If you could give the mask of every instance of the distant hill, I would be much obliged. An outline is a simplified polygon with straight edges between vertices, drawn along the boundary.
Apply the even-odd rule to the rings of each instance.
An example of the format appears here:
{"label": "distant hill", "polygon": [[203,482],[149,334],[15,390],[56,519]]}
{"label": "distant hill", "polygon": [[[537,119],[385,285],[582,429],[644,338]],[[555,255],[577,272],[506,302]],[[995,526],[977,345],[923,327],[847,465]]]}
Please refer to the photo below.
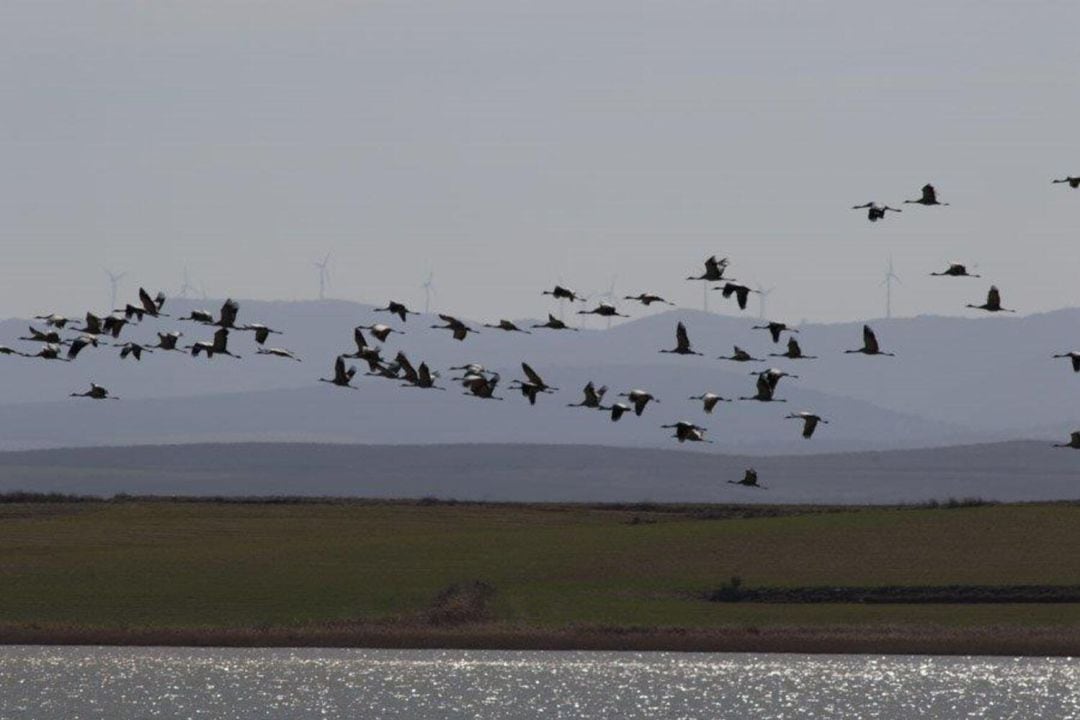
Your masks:
{"label": "distant hill", "polygon": [[[1025,437],[1063,437],[1080,422],[1080,407],[1069,387],[1080,382],[1065,362],[1048,359],[1062,344],[1063,328],[1080,327],[1080,309],[1024,317],[964,318],[925,317],[872,321],[884,348],[898,353],[895,358],[846,355],[841,351],[861,344],[861,323],[804,325],[798,336],[805,352],[821,357],[810,362],[769,358],[770,363],[801,376],[782,383],[778,395],[790,401],[770,406],[751,403],[724,404],[710,417],[686,397],[709,389],[729,397],[753,393],[752,370],[768,366],[715,360],[737,343],[759,356],[783,351],[747,318],[680,310],[647,314],[607,330],[510,334],[488,329],[462,343],[431,327],[433,316],[411,316],[386,346],[388,357],[400,350],[445,371],[448,367],[476,361],[502,373],[505,381],[520,376],[520,361],[528,361],[563,391],[530,408],[508,389],[506,403],[487,403],[460,396],[460,388],[426,393],[374,378],[361,378],[359,392],[341,392],[316,380],[329,374],[335,354],[351,350],[353,325],[392,321],[365,304],[331,301],[241,302],[240,322],[264,322],[282,331],[270,343],[297,351],[303,363],[255,355],[251,333],[233,332],[232,347],[245,358],[193,359],[183,354],[157,352],[140,362],[118,360],[116,347],[87,351],[72,364],[0,356],[0,449],[78,445],[251,440],[337,441],[370,443],[539,442],[666,447],[671,440],[657,426],[683,417],[707,425],[716,444],[699,450],[790,453],[924,447]],[[662,399],[643,416],[613,424],[597,414],[566,408],[589,379],[611,387],[611,395],[636,387],[646,388]],[[124,337],[154,343],[157,328],[184,330],[186,342],[211,337],[211,329],[173,318],[155,319],[125,330]],[[809,443],[799,437],[797,423],[780,419],[788,410],[812,409],[833,420]],[[68,392],[84,388],[91,380],[107,386],[124,402],[96,403],[67,399]],[[677,357],[657,352],[674,345],[674,326],[682,320],[702,357]],[[29,349],[37,347],[17,340],[29,324],[24,320],[0,321],[0,343]],[[186,315],[194,306],[215,310],[220,301],[170,301],[166,308],[174,316]]]}
{"label": "distant hill", "polygon": [[[655,502],[897,503],[972,497],[1003,501],[1080,499],[1080,479],[1076,473],[1077,453],[1030,441],[921,450],[762,457],[667,450],[568,445],[502,445],[480,444],[382,446],[318,444],[209,444],[71,449],[0,453],[0,491],[22,490],[90,494],[362,496],[392,498],[439,497],[465,500]],[[752,465],[768,489],[743,488],[728,484]]]}

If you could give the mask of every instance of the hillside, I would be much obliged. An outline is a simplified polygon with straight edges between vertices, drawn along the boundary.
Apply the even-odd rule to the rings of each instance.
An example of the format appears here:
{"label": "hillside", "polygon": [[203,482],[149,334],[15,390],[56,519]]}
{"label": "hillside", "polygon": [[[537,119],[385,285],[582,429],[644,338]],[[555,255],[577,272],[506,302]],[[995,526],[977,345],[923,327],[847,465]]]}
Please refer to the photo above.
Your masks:
{"label": "hillside", "polygon": [[[329,374],[334,355],[350,349],[353,325],[388,320],[365,305],[342,301],[242,302],[240,322],[263,321],[285,332],[271,342],[298,352],[304,363],[256,356],[250,333],[234,333],[232,345],[244,359],[195,360],[180,353],[155,353],[139,363],[117,360],[115,347],[88,351],[73,363],[50,363],[13,357],[0,358],[0,448],[211,440],[346,440],[352,442],[541,442],[662,446],[667,438],[654,426],[685,417],[708,426],[716,443],[708,450],[778,453],[869,450],[991,441],[1049,433],[1056,439],[1080,422],[1080,411],[1067,388],[1080,378],[1048,355],[1061,348],[1061,328],[1080,325],[1080,310],[1067,310],[1027,317],[974,319],[930,317],[873,321],[883,345],[899,357],[870,358],[843,354],[843,349],[859,345],[860,324],[804,325],[798,334],[805,352],[822,358],[810,362],[772,358],[769,363],[799,374],[799,380],[785,380],[779,394],[790,402],[771,407],[748,404],[722,406],[711,418],[685,398],[709,389],[729,397],[752,393],[750,371],[765,364],[737,364],[714,359],[737,343],[759,356],[780,350],[749,319],[684,310],[648,314],[606,330],[519,335],[487,330],[461,344],[430,328],[432,317],[412,317],[387,344],[387,355],[402,350],[441,369],[477,361],[509,378],[519,377],[519,362],[527,360],[563,391],[530,409],[518,395],[502,406],[459,397],[458,391],[424,394],[369,377],[360,380],[361,391],[342,399],[316,380]],[[589,379],[611,386],[613,393],[644,386],[663,400],[640,422],[607,423],[565,408]],[[793,423],[779,422],[778,415],[807,407],[833,420],[811,443],[802,441]],[[181,328],[188,342],[211,335],[207,328],[171,319],[148,320],[124,336],[152,343],[157,328]],[[108,387],[125,402],[87,408],[66,398],[92,380]],[[681,358],[657,352],[674,344],[673,328],[682,319],[704,357]],[[0,342],[32,350],[14,338],[25,333],[25,320],[0,322]],[[168,306],[173,315],[186,314],[195,304],[178,300]]]}
{"label": "hillside", "polygon": [[[485,445],[481,444],[368,446],[361,445],[273,444],[189,445],[72,449],[0,453],[0,492],[17,490],[104,495],[118,494],[265,496],[284,495],[396,498],[436,497],[445,499],[544,502],[687,502],[879,504],[975,497],[995,501],[1070,500],[1080,498],[1076,453],[1032,441],[919,450],[764,457],[721,455],[675,449],[645,449],[568,445]],[[749,465],[758,469],[765,490],[730,485]]]}

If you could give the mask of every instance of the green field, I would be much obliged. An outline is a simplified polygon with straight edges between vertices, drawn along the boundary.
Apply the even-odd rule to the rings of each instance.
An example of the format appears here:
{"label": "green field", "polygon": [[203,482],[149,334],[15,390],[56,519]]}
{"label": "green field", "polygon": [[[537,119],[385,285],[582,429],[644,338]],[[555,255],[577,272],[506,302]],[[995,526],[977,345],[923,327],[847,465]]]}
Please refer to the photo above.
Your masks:
{"label": "green field", "polygon": [[764,631],[777,628],[841,631],[965,631],[1049,634],[1076,639],[1080,632],[1080,604],[897,605],[712,603],[701,596],[736,574],[746,586],[1015,585],[1080,585],[1080,505],[999,505],[953,508],[834,509],[679,507],[613,508],[604,507],[402,503],[247,503],[113,501],[0,504],[0,621],[9,638],[34,629],[37,639],[75,629],[179,630],[287,629],[295,636],[308,628],[361,626],[424,627],[436,595],[455,583],[479,580],[494,589],[482,625],[540,632],[578,628]]}

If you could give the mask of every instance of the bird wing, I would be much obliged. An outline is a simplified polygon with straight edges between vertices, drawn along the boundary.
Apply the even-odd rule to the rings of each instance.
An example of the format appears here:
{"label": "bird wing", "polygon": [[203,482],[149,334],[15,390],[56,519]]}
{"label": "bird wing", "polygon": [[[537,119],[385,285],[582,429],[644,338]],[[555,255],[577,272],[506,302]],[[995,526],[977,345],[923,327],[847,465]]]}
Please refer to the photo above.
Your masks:
{"label": "bird wing", "polygon": [[774,343],[779,342],[780,336],[783,329],[779,324],[775,323],[770,323],[768,327],[770,333],[774,342]]}
{"label": "bird wing", "polygon": [[266,327],[258,327],[255,331],[255,338],[256,342],[260,345],[264,344],[268,338],[270,333],[270,329]]}
{"label": "bird wing", "polygon": [[220,313],[220,322],[224,327],[228,327],[234,325],[238,314],[239,306],[237,302],[231,299],[227,299],[221,308]]}
{"label": "bird wing", "polygon": [[921,188],[922,196],[922,201],[931,204],[936,203],[936,192],[934,187],[930,184],[926,184]]}
{"label": "bird wing", "polygon": [[466,337],[469,330],[465,325],[458,325],[453,327],[453,338],[462,342]]}
{"label": "bird wing", "polygon": [[1076,444],[1080,444],[1080,431],[1075,431],[1071,433],[1071,439],[1072,443]]}
{"label": "bird wing", "polygon": [[404,377],[407,382],[416,383],[418,376],[415,369],[404,353],[399,351],[396,356],[395,359],[404,373]]}
{"label": "bird wing", "polygon": [[344,356],[338,356],[335,361],[334,370],[334,377],[335,381],[340,383],[347,382],[346,370]]}
{"label": "bird wing", "polygon": [[368,345],[360,328],[354,328],[354,341],[357,347],[358,351],[362,351],[369,346]]}
{"label": "bird wing", "polygon": [[803,438],[810,438],[813,434],[818,424],[819,420],[817,417],[809,416],[804,418]]}
{"label": "bird wing", "polygon": [[735,290],[736,286],[732,283],[729,282],[724,285],[722,289],[722,295],[725,299],[730,297]]}
{"label": "bird wing", "polygon": [[787,345],[789,354],[796,356],[801,355],[801,349],[797,340],[790,336]]}
{"label": "bird wing", "polygon": [[458,319],[452,316],[447,315],[443,314],[439,314],[440,318],[449,325],[456,326],[460,325],[462,323]]}
{"label": "bird wing", "polygon": [[992,307],[1000,307],[1001,299],[999,289],[995,286],[991,286],[988,295],[987,304]]}
{"label": "bird wing", "polygon": [[434,381],[430,370],[426,362],[422,362],[419,366],[418,371],[418,376],[422,384],[427,385],[432,385]]}
{"label": "bird wing", "polygon": [[690,343],[687,331],[683,323],[679,322],[676,329],[677,349],[679,350],[686,351],[690,349]]}
{"label": "bird wing", "polygon": [[154,300],[144,288],[140,287],[139,290],[139,300],[143,307],[144,311],[152,315],[156,315],[158,311],[158,307],[155,303]]}
{"label": "bird wing", "polygon": [[583,389],[586,404],[599,404],[599,398],[597,394],[593,383],[590,380]]}
{"label": "bird wing", "polygon": [[758,397],[765,398],[771,398],[773,391],[773,385],[767,373],[764,372],[759,374],[756,384],[757,393]]}
{"label": "bird wing", "polygon": [[863,332],[864,349],[872,353],[877,353],[879,350],[879,345],[875,334],[869,326],[864,325]]}
{"label": "bird wing", "polygon": [[526,363],[522,361],[521,366],[524,373],[529,379],[530,383],[538,387],[546,387],[546,385],[537,372]]}
{"label": "bird wing", "polygon": [[229,333],[226,328],[222,327],[215,332],[213,342],[213,348],[214,352],[222,353],[226,351],[227,347],[227,342]]}

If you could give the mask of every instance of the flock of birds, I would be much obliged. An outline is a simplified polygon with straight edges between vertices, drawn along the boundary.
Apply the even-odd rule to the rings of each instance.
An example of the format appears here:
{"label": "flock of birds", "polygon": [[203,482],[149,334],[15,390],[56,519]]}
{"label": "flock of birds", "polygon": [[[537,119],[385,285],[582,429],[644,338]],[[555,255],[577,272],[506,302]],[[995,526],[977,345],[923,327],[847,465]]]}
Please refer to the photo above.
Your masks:
{"label": "flock of birds", "polygon": [[[112,345],[120,348],[119,357],[141,361],[143,354],[158,352],[188,352],[193,356],[241,358],[229,349],[231,332],[253,333],[257,354],[300,362],[293,350],[265,346],[271,336],[282,333],[262,323],[238,324],[239,303],[227,299],[216,316],[206,310],[195,310],[179,320],[214,329],[211,339],[181,345],[182,331],[157,331],[157,344],[148,345],[133,341],[117,342],[128,325],[137,325],[147,318],[164,318],[165,294],[160,292],[153,296],[140,287],[137,304],[128,304],[105,316],[87,312],[80,328],[76,320],[57,314],[34,316],[45,324],[45,330],[30,326],[28,335],[18,339],[42,344],[35,354],[0,345],[0,354],[65,362],[74,361],[86,348]],[[334,361],[332,376],[318,379],[338,387],[355,390],[356,366],[346,362],[353,358],[368,364],[366,375],[400,382],[403,386],[423,389],[446,390],[437,383],[442,375],[421,361],[417,366],[400,350],[392,359],[384,358],[381,344],[402,331],[385,323],[356,326],[352,338],[355,350],[339,354]],[[584,386],[582,400],[567,406],[604,412],[616,423],[628,412],[640,417],[650,404],[661,400],[645,389],[632,389],[616,396],[626,400],[605,404],[608,388],[590,381]],[[739,309],[745,311],[750,294],[760,292],[727,276],[730,260],[714,255],[705,260],[702,274],[689,276],[686,280],[713,283],[724,299],[734,298]],[[486,400],[505,400],[497,392],[503,378],[477,362],[449,369],[462,373],[450,380],[459,384],[466,396]],[[776,368],[750,372],[755,378],[754,392],[737,400],[767,403],[787,401],[776,396],[781,379],[799,377]],[[534,406],[540,396],[558,392],[531,365],[521,362],[522,378],[512,380],[504,387],[518,392]],[[793,336],[798,330],[781,322],[770,321],[752,328],[767,331],[775,345],[786,335],[786,350],[767,357],[814,361],[818,356],[807,355]],[[535,330],[578,331],[549,312],[547,321],[523,328],[506,319],[481,327],[513,333],[530,333]],[[679,443],[708,441],[706,428],[686,419],[663,425]],[[800,421],[802,438],[811,439],[818,427],[830,421],[811,410],[788,413],[784,418]],[[864,324],[861,347],[849,349],[844,353],[894,357],[893,353],[883,351],[874,330]],[[447,331],[460,342],[478,331],[453,315],[438,314],[444,324],[430,327]],[[697,356],[684,323],[677,322],[674,347],[658,349],[660,353]],[[588,303],[588,298],[560,284],[541,294],[566,303]],[[966,306],[993,313],[1016,311],[1003,307],[999,289],[992,284],[984,304]],[[887,212],[901,213],[900,209],[870,201],[852,209],[866,209],[869,222],[884,220]],[[710,391],[688,398],[702,403],[704,414],[712,414],[717,405],[734,401]],[[405,324],[409,316],[421,314],[396,301],[374,310],[386,313]],[[611,303],[599,302],[594,308],[578,310],[577,314],[628,318]],[[951,262],[945,270],[929,274],[936,277],[977,278],[963,263]],[[948,206],[939,201],[934,186],[926,184],[919,198],[903,203],[927,206]],[[657,294],[644,292],[623,298],[647,307],[653,304],[675,305]],[[89,389],[70,396],[104,400],[118,400],[104,387],[91,382]],[[735,345],[732,354],[718,359],[741,363],[768,362]],[[731,484],[761,488],[756,471],[750,467],[741,479]],[[1052,355],[1070,359],[1074,371],[1080,373],[1080,350]],[[1080,449],[1080,431],[1075,431],[1061,447]],[[1080,176],[1052,180],[1080,189]],[[61,337],[62,330],[77,333],[74,337]],[[366,332],[381,345],[368,343]]]}

